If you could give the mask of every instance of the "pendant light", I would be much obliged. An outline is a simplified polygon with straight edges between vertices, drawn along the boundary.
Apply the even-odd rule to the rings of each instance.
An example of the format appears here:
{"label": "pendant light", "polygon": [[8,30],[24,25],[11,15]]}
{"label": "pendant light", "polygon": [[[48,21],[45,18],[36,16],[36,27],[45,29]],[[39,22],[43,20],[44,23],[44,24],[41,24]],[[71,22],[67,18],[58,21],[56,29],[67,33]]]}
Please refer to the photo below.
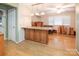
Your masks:
{"label": "pendant light", "polygon": [[35,14],[35,15],[39,16],[40,15],[37,11]]}
{"label": "pendant light", "polygon": [[34,16],[34,13],[32,13],[31,16]]}
{"label": "pendant light", "polygon": [[43,12],[41,12],[40,15],[45,15],[45,13]]}

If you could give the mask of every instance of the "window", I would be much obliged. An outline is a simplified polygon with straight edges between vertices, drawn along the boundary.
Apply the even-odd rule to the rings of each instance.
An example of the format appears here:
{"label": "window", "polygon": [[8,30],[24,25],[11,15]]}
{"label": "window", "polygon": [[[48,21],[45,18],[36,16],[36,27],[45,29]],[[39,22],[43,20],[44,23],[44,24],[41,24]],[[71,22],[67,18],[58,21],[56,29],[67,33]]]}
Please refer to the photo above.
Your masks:
{"label": "window", "polygon": [[70,16],[56,16],[52,17],[49,17],[48,24],[51,25],[70,25]]}
{"label": "window", "polygon": [[49,17],[48,24],[50,25],[54,25],[54,21],[53,17]]}
{"label": "window", "polygon": [[63,24],[63,20],[61,16],[55,16],[54,19],[54,25],[62,25]]}
{"label": "window", "polygon": [[70,25],[71,21],[70,17],[68,16],[63,16],[63,25]]}

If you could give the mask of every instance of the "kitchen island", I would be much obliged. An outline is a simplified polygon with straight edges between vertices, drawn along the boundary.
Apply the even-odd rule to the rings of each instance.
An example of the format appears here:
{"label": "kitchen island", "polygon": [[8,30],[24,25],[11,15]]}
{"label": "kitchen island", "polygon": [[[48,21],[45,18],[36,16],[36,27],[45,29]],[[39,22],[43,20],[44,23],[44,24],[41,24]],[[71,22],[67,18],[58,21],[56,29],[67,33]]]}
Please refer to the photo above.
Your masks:
{"label": "kitchen island", "polygon": [[46,44],[48,44],[49,40],[48,35],[48,31],[51,30],[52,30],[52,28],[44,27],[27,27],[22,29],[24,29],[25,37],[25,39],[34,41]]}

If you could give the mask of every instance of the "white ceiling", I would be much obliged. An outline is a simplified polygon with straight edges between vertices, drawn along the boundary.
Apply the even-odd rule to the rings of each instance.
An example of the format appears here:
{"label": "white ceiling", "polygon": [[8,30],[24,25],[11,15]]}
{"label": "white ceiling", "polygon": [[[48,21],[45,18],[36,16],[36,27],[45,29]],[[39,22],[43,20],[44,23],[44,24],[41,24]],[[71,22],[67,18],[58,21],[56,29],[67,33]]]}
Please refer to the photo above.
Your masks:
{"label": "white ceiling", "polygon": [[[64,12],[71,11],[75,11],[75,4],[69,3],[71,4],[67,3],[41,3],[39,4],[33,5],[33,9],[32,7],[33,12],[40,12],[51,13],[55,13],[60,10],[60,11]],[[58,9],[57,11],[55,10]],[[62,10],[63,9],[65,10]]]}
{"label": "white ceiling", "polygon": [[[75,11],[75,4],[71,3],[23,3],[23,5],[25,5],[30,6],[28,5],[32,6],[32,12],[34,13],[39,12],[52,13],[62,12],[60,11],[64,12],[71,11]],[[14,4],[10,3],[12,4],[8,3],[9,4],[13,6],[18,6],[18,2],[17,4]],[[70,5],[74,5],[70,7],[67,6]]]}

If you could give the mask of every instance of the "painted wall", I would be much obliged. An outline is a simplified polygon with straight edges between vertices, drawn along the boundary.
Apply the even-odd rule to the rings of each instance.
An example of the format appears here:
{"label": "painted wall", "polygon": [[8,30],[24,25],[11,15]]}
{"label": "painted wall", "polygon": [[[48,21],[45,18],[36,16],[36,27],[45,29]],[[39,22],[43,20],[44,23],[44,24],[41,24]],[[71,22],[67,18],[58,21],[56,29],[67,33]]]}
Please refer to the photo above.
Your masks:
{"label": "painted wall", "polygon": [[18,14],[17,13],[18,17],[17,15],[18,19],[17,21],[18,23],[18,40],[16,41],[20,42],[24,40],[24,30],[21,28],[31,26],[31,6],[28,5],[28,6],[24,4],[22,4],[20,3],[17,10]]}

